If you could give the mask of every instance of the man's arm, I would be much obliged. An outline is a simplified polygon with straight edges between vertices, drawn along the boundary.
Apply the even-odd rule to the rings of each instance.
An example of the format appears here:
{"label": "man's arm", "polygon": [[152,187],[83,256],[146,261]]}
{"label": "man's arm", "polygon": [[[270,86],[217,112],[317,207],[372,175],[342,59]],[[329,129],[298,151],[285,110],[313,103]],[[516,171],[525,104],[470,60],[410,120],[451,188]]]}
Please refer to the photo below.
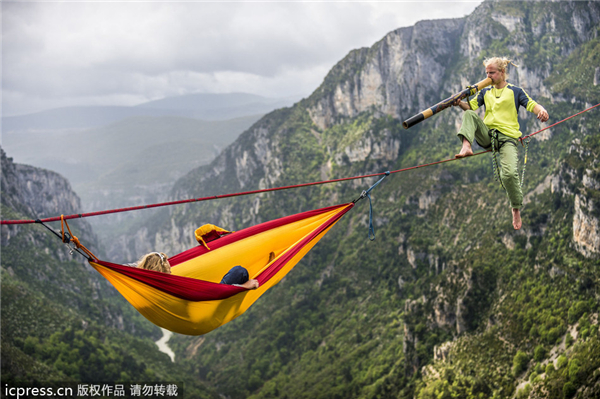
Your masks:
{"label": "man's arm", "polygon": [[457,99],[453,104],[453,106],[459,106],[463,111],[470,110],[471,108],[470,103],[463,101]]}
{"label": "man's arm", "polygon": [[524,89],[520,88],[515,88],[517,89],[518,97],[519,104],[525,108],[530,112],[534,113],[541,122],[545,122],[549,119],[549,115],[545,108],[541,105],[534,101],[527,93]]}
{"label": "man's arm", "polygon": [[536,104],[533,110],[533,113],[537,115],[537,120],[538,118],[541,122],[545,122],[549,119],[549,115],[545,108],[539,104]]}

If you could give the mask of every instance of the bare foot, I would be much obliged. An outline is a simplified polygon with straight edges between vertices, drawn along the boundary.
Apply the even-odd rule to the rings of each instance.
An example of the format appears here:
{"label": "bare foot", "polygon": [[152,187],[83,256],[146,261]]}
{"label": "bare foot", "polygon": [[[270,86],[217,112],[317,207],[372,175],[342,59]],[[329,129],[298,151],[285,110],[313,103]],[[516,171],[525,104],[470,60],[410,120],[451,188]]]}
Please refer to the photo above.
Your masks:
{"label": "bare foot", "polygon": [[473,154],[473,152],[470,146],[468,148],[462,147],[460,153],[455,155],[456,158],[462,158],[470,156],[474,155]]}
{"label": "bare foot", "polygon": [[515,230],[519,230],[522,226],[522,222],[520,214],[520,210],[518,209],[513,208],[512,210],[513,222],[513,226]]}
{"label": "bare foot", "polygon": [[456,158],[462,158],[467,157],[473,155],[473,153],[471,145],[468,140],[464,139],[463,138],[462,147],[460,153],[455,155]]}

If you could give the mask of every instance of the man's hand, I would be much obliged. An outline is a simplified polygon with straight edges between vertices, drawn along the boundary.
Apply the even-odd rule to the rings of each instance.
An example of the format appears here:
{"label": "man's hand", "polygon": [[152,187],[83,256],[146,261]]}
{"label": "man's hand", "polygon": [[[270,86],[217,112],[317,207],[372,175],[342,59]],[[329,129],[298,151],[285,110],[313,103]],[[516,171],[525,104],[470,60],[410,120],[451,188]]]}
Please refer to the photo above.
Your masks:
{"label": "man's hand", "polygon": [[242,284],[243,287],[247,289],[251,289],[253,290],[259,288],[259,284],[257,280],[253,279],[251,279],[246,282],[247,283]]}
{"label": "man's hand", "polygon": [[459,98],[452,102],[453,107],[454,106],[458,106],[464,111],[471,109],[470,105],[468,102],[464,102],[459,99],[461,98]]}
{"label": "man's hand", "polygon": [[549,119],[549,115],[545,108],[539,104],[538,103],[534,109],[534,113],[536,113],[537,117],[537,119],[541,121],[541,122],[545,122]]}

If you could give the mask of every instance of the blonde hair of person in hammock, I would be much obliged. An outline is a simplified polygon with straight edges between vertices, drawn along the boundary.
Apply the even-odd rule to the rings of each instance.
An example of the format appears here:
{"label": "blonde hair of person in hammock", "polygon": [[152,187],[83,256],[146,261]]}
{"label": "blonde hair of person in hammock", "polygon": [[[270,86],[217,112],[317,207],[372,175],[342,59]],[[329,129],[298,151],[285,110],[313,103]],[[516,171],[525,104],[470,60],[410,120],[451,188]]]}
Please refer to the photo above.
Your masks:
{"label": "blonde hair of person in hammock", "polygon": [[171,273],[171,267],[169,263],[167,255],[161,252],[151,252],[141,257],[136,266],[138,268],[149,270],[157,271],[167,273]]}

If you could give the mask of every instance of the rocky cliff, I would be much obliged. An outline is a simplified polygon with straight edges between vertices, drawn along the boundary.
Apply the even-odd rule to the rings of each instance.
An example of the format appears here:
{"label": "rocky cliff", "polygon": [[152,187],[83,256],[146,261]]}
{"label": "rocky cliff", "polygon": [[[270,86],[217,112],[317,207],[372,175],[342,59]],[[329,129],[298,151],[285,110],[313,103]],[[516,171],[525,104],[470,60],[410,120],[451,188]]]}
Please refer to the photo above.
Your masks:
{"label": "rocky cliff", "polygon": [[[419,22],[414,26],[393,31],[371,47],[353,51],[333,68],[313,94],[292,108],[275,111],[257,122],[209,166],[198,170],[176,183],[172,198],[188,198],[204,195],[209,189],[221,192],[278,186],[293,181],[285,171],[293,169],[296,154],[290,155],[287,147],[292,139],[305,143],[309,153],[300,154],[314,160],[299,181],[306,181],[308,176],[323,179],[339,176],[334,167],[376,161],[370,164],[372,170],[392,164],[411,141],[388,131],[375,132],[366,122],[360,131],[344,135],[344,139],[332,140],[332,127],[341,126],[367,112],[380,119],[383,115],[402,120],[483,77],[481,62],[484,57],[501,51],[515,60],[519,67],[511,69],[509,80],[526,88],[532,97],[551,102],[565,101],[563,93],[551,91],[546,80],[560,60],[572,53],[574,49],[596,37],[600,11],[595,3],[559,2],[545,9],[541,4],[524,8],[517,3],[485,2],[471,15],[463,19]],[[174,240],[170,240],[162,233],[155,237],[139,236],[135,246],[147,249],[153,246],[146,243],[157,240],[171,251],[181,251],[192,241],[177,241],[188,235],[181,229],[179,234],[168,233]],[[447,111],[445,115],[427,122],[436,126],[448,122],[457,127],[460,121],[460,114]],[[522,113],[522,129],[543,127],[533,117]],[[243,220],[257,222],[255,217],[245,216]],[[260,199],[250,211],[260,209]],[[326,148],[311,148],[314,143]],[[417,134],[421,126],[412,129]]]}
{"label": "rocky cliff", "polygon": [[[55,172],[26,165],[13,163],[12,158],[7,157],[4,151],[0,147],[1,167],[2,172],[1,179],[2,205],[21,214],[21,218],[40,219],[57,216],[61,213],[67,215],[82,213],[80,198],[74,193],[68,180]],[[96,239],[88,222],[82,219],[74,224],[77,231],[90,241],[90,248],[97,248]],[[8,245],[12,237],[20,231],[19,225],[2,225],[2,246]]]}
{"label": "rocky cliff", "polygon": [[353,51],[333,68],[325,78],[323,84],[309,97],[307,110],[314,124],[322,130],[342,122],[344,118],[352,118],[365,111],[373,111],[389,115],[395,118],[401,118],[416,109],[423,109],[431,105],[435,93],[443,92],[446,82],[448,65],[455,57],[459,43],[459,38],[464,29],[465,19],[422,21],[411,27],[402,28],[390,33],[372,47]]}
{"label": "rocky cliff", "polygon": [[65,214],[73,214],[81,211],[81,202],[78,196],[72,191],[70,183],[65,178],[54,172],[26,165],[13,163],[12,158],[8,158],[4,151],[0,149],[2,173],[1,179],[2,197],[2,203],[14,209],[21,209],[28,214],[41,218],[55,216],[58,209],[63,209]]}
{"label": "rocky cliff", "polygon": [[[2,260],[1,269],[1,355],[2,385],[7,387],[56,386],[77,388],[76,383],[90,384],[94,382],[112,385],[132,380],[161,381],[184,381],[186,372],[160,352],[150,337],[160,337],[160,330],[142,317],[78,254],[71,254],[58,238],[39,225],[2,225],[1,234]],[[0,149],[1,165],[2,219],[32,219],[81,212],[80,201],[65,178],[54,172],[26,165],[16,164]],[[96,237],[86,220],[74,220],[70,224],[74,234],[97,255],[102,256],[96,245]],[[188,379],[185,383],[187,393],[190,397],[209,398],[217,397],[196,381]],[[51,227],[60,232],[60,224],[50,223]]]}
{"label": "rocky cliff", "polygon": [[[196,374],[228,397],[279,397],[283,391],[295,397],[404,397],[512,397],[528,393],[560,398],[574,386],[593,398],[596,362],[581,366],[585,353],[600,353],[597,337],[598,227],[598,115],[592,112],[542,134],[531,144],[524,190],[527,200],[522,231],[512,231],[505,195],[493,180],[489,158],[482,157],[390,177],[374,193],[376,242],[366,241],[368,219],[361,204],[343,219],[283,282],[271,290],[243,316],[199,341],[175,338],[181,355],[201,363]],[[494,55],[507,55],[520,67],[510,69],[509,81],[522,86],[548,108],[555,122],[600,100],[600,93],[594,83],[597,51],[600,4],[593,2],[487,2],[481,4],[474,13],[462,19],[421,22],[389,33],[370,48],[353,50],[333,68],[313,94],[292,107],[272,112],[257,122],[208,166],[193,171],[175,184],[172,198],[190,198],[384,171],[452,157],[458,144],[454,135],[462,114],[451,109],[406,131],[401,128],[401,121],[483,77],[482,59]],[[315,207],[353,200],[371,181],[354,182],[169,209],[126,239],[124,247],[179,252],[193,245],[193,228],[208,222],[235,229]],[[525,112],[521,116],[521,131],[530,133],[544,126]],[[561,355],[568,363],[556,363]]]}

